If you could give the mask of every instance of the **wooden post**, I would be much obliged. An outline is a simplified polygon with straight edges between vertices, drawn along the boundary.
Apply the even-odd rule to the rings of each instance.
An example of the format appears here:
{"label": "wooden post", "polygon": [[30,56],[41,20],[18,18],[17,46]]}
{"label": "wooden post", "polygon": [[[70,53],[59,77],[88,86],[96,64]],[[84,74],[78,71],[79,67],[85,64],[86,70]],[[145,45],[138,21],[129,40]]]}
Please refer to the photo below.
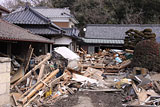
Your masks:
{"label": "wooden post", "polygon": [[28,68],[30,61],[31,58],[33,53],[34,47],[33,49],[31,45],[30,45],[28,50],[27,55],[25,59],[24,66],[24,71],[25,73]]}
{"label": "wooden post", "polygon": [[42,77],[44,72],[45,64],[42,64],[40,70],[37,80],[37,81],[41,81],[40,80]]}
{"label": "wooden post", "polygon": [[45,46],[45,54],[48,53],[48,44],[44,44]]}
{"label": "wooden post", "polygon": [[7,43],[7,56],[8,54],[11,58],[11,43]]}
{"label": "wooden post", "polygon": [[50,44],[50,53],[52,53],[52,44]]}

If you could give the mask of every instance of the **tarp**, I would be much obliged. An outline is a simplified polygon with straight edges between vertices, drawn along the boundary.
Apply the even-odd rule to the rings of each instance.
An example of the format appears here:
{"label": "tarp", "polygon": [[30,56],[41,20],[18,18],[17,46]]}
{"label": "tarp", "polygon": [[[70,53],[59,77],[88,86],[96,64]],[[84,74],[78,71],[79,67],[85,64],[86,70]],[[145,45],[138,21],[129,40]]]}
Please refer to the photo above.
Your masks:
{"label": "tarp", "polygon": [[79,60],[80,58],[78,55],[66,47],[57,47],[53,49],[55,50],[54,51],[58,53],[64,57],[65,59],[72,60]]}

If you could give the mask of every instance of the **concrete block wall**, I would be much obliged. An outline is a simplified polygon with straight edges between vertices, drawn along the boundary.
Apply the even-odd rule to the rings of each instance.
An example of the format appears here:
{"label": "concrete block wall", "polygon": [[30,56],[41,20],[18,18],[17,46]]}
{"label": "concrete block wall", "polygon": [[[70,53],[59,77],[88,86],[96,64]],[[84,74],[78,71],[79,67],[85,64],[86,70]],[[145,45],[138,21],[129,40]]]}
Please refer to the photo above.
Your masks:
{"label": "concrete block wall", "polygon": [[4,57],[0,57],[0,107],[5,107],[10,104],[10,77],[11,63],[11,59],[9,58]]}

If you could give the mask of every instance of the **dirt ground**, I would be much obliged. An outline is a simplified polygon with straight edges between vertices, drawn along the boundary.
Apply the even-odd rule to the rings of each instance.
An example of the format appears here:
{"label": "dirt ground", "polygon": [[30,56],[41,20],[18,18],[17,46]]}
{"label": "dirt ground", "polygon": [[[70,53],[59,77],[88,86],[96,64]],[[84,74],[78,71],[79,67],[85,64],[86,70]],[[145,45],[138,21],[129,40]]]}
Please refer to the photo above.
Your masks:
{"label": "dirt ground", "polygon": [[80,91],[73,95],[71,95],[65,98],[63,98],[55,102],[53,106],[52,104],[52,107],[122,107],[121,99],[121,95],[120,93],[116,93],[110,92],[111,93],[103,92],[82,92]]}

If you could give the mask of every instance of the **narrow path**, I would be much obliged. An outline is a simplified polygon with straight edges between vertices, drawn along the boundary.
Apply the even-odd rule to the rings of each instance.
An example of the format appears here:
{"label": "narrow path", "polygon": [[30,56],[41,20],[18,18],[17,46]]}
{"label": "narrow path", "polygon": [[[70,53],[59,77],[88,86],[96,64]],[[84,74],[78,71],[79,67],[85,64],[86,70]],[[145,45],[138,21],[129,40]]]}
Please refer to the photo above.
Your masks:
{"label": "narrow path", "polygon": [[79,96],[78,103],[77,105],[73,106],[74,107],[94,107],[92,103],[90,98],[86,96]]}

